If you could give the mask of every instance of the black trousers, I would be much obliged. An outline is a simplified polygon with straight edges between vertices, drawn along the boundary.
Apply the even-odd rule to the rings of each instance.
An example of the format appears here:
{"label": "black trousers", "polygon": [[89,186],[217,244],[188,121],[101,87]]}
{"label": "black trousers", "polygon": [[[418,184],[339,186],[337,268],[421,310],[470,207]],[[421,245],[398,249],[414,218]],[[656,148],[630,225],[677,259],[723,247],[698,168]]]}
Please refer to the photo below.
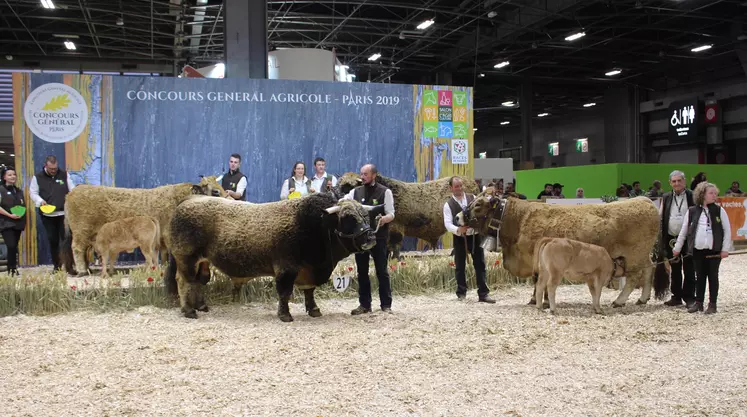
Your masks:
{"label": "black trousers", "polygon": [[7,248],[7,266],[8,272],[16,270],[18,265],[17,257],[18,255],[18,244],[21,236],[22,230],[10,229],[6,229],[1,232],[4,241]]}
{"label": "black trousers", "polygon": [[[696,280],[695,269],[693,261],[693,257],[685,257],[679,262],[671,263],[671,284],[670,289],[672,293],[672,298],[687,301],[694,300],[696,295]],[[674,257],[668,241],[665,244],[668,258]],[[676,237],[669,235],[669,239],[676,239]],[[684,281],[683,278],[683,268],[684,270]]]}
{"label": "black trousers", "polygon": [[61,263],[59,253],[60,242],[64,239],[64,215],[52,217],[41,215],[42,223],[46,231],[49,242],[52,259],[55,270],[61,269]]}
{"label": "black trousers", "polygon": [[381,308],[391,308],[392,302],[392,296],[390,278],[388,271],[387,256],[387,238],[380,239],[377,236],[376,245],[368,251],[355,254],[356,265],[358,274],[359,294],[359,300],[360,306],[370,309],[372,301],[370,278],[369,277],[369,259],[373,257],[376,275],[379,285],[379,295]]}
{"label": "black trousers", "polygon": [[[466,295],[467,290],[466,275],[466,263],[467,249],[470,252],[475,270],[478,289],[478,297],[482,298],[488,295],[489,291],[486,281],[486,269],[484,257],[484,250],[480,247],[481,239],[479,235],[462,237],[454,235],[453,237],[454,259],[456,272],[457,290],[456,292],[457,296]],[[465,249],[465,238],[467,246]]]}
{"label": "black trousers", "polygon": [[721,258],[706,258],[706,256],[711,256],[720,255],[720,253],[710,250],[703,250],[693,249],[693,260],[697,276],[697,282],[696,301],[703,303],[706,289],[706,280],[708,280],[709,294],[709,302],[716,305],[719,287],[719,281],[718,276]]}

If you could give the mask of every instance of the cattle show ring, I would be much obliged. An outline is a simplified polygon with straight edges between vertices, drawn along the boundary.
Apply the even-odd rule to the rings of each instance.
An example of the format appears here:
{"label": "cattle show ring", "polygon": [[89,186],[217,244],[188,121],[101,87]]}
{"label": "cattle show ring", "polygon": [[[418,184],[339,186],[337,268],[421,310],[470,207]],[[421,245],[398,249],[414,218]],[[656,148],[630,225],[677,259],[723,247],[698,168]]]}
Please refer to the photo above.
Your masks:
{"label": "cattle show ring", "polygon": [[[554,175],[577,175],[579,182],[618,184],[642,172],[665,183],[673,170],[704,171],[719,179],[719,165],[614,164],[585,167],[515,170],[511,158],[475,158],[472,87],[247,79],[206,79],[14,72],[13,79],[15,166],[25,214],[18,252],[18,274],[2,274],[0,281],[0,409],[11,415],[204,415],[744,415],[747,404],[747,257],[742,254],[747,233],[747,197],[718,197],[731,225],[732,255],[721,261],[718,314],[688,313],[685,306],[668,306],[671,267],[685,258],[662,256],[661,227],[659,197],[610,198],[587,190],[586,199],[532,199]],[[481,247],[489,296],[477,295],[479,257],[466,256],[467,297],[457,297],[456,240],[444,224],[444,208],[452,198],[455,175],[472,200],[452,222],[476,231],[457,242]],[[355,254],[372,250],[384,227],[392,303],[381,307],[375,263],[370,259],[371,311],[355,315],[360,288]],[[335,185],[297,198],[278,198],[300,160],[310,178],[316,157],[323,157]],[[387,224],[387,197],[353,198],[371,173],[374,164],[375,183],[391,191],[395,218]],[[247,198],[234,199],[224,180],[232,154],[239,154]],[[73,184],[51,210],[31,197],[30,187],[67,189],[67,177]],[[59,247],[52,245],[44,210],[65,212]],[[42,184],[50,155],[66,177]],[[512,193],[486,184],[494,179],[518,185]]]}

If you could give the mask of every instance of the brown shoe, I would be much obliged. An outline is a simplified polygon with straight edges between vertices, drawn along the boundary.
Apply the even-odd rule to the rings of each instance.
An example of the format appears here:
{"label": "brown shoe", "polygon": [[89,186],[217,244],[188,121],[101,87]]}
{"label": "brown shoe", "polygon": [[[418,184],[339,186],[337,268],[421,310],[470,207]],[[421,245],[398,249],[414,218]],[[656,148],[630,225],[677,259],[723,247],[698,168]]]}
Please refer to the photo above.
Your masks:
{"label": "brown shoe", "polygon": [[706,314],[713,314],[717,313],[717,307],[715,302],[711,303],[709,303],[707,310],[703,313]]}
{"label": "brown shoe", "polygon": [[493,304],[497,302],[489,296],[487,295],[483,297],[480,297],[478,301],[481,302]]}
{"label": "brown shoe", "polygon": [[669,301],[665,302],[664,305],[669,306],[677,306],[682,305],[683,301],[679,298],[672,297]]}
{"label": "brown shoe", "polygon": [[355,309],[351,311],[351,315],[358,315],[372,312],[371,308],[367,308],[360,306]]}

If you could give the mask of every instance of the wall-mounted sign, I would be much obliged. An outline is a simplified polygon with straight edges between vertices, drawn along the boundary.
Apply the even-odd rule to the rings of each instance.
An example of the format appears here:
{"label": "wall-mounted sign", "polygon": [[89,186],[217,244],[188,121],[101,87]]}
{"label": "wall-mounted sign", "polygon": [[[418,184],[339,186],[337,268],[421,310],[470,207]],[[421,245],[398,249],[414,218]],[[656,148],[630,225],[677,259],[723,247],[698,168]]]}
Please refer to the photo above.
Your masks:
{"label": "wall-mounted sign", "polygon": [[469,152],[468,145],[468,141],[463,139],[452,139],[452,146],[451,150],[452,160],[452,164],[468,164],[469,157],[468,159]]}
{"label": "wall-mounted sign", "polygon": [[576,139],[576,152],[581,152],[585,153],[588,152],[588,138],[583,138],[581,139]]}
{"label": "wall-mounted sign", "polygon": [[699,130],[701,123],[702,111],[700,103],[697,98],[673,102],[670,104],[668,112],[669,136],[670,143],[692,142],[697,141]]}
{"label": "wall-mounted sign", "polygon": [[707,104],[705,107],[705,123],[714,124],[719,122],[719,117],[718,113],[719,108],[718,104],[714,103],[715,104]]}
{"label": "wall-mounted sign", "polygon": [[548,144],[548,154],[551,156],[558,156],[559,154],[559,146],[558,142],[556,142]]}

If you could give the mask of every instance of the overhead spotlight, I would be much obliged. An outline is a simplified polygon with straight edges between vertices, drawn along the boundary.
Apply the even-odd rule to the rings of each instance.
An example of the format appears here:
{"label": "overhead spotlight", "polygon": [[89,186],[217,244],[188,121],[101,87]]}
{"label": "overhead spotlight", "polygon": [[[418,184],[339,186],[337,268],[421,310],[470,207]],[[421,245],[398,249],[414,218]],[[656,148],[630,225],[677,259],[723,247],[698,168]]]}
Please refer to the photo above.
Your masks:
{"label": "overhead spotlight", "polygon": [[478,77],[483,78],[485,77],[485,74],[484,73],[480,73],[478,76]]}
{"label": "overhead spotlight", "polygon": [[5,151],[0,150],[0,154],[5,154]]}
{"label": "overhead spotlight", "polygon": [[511,122],[507,121],[504,121],[499,124],[503,125],[507,125]]}
{"label": "overhead spotlight", "polygon": [[478,129],[477,128],[473,128],[473,131],[477,131]]}
{"label": "overhead spotlight", "polygon": [[11,154],[8,156],[15,157],[15,154]]}
{"label": "overhead spotlight", "polygon": [[378,60],[381,56],[381,54],[379,53],[373,53],[368,59],[368,61],[374,61]]}
{"label": "overhead spotlight", "polygon": [[9,54],[5,56],[6,60],[13,60],[13,56]]}
{"label": "overhead spotlight", "polygon": [[540,117],[545,117],[549,115],[549,113],[541,113],[536,116]]}
{"label": "overhead spotlight", "polygon": [[52,0],[41,0],[41,5],[42,3],[43,8],[48,9],[55,9],[55,5],[53,4]]}
{"label": "overhead spotlight", "polygon": [[76,48],[75,44],[71,41],[65,41],[64,44],[65,48],[69,50],[76,50]]}
{"label": "overhead spotlight", "polygon": [[405,35],[403,30],[401,33],[400,31],[399,38],[400,40],[404,40],[405,39]]}
{"label": "overhead spotlight", "polygon": [[568,41],[573,41],[582,37],[585,36],[585,32],[578,32],[566,37],[565,40]]}
{"label": "overhead spotlight", "polygon": [[504,106],[509,107],[514,105],[514,102],[512,101],[506,101],[501,104]]}
{"label": "overhead spotlight", "polygon": [[417,26],[417,29],[421,30],[425,30],[426,29],[435,23],[436,22],[432,19],[427,19],[429,20],[424,21]]}
{"label": "overhead spotlight", "polygon": [[587,107],[585,108],[591,107],[596,105],[596,103],[594,102],[589,103],[583,104],[583,107]]}
{"label": "overhead spotlight", "polygon": [[614,69],[610,71],[605,73],[606,76],[613,76],[617,75],[621,73],[621,70],[619,69]]}
{"label": "overhead spotlight", "polygon": [[487,17],[490,18],[495,18],[493,17],[497,16],[497,12],[493,11],[489,11],[491,12],[488,12]]}
{"label": "overhead spotlight", "polygon": [[495,65],[494,64],[494,68],[502,68],[508,65],[509,65],[509,61],[504,61],[499,63]]}
{"label": "overhead spotlight", "polygon": [[123,26],[124,24],[123,18],[122,17],[118,17],[116,20],[116,25],[119,26]]}
{"label": "overhead spotlight", "polygon": [[699,52],[712,48],[712,45],[703,45],[691,49],[692,52]]}

